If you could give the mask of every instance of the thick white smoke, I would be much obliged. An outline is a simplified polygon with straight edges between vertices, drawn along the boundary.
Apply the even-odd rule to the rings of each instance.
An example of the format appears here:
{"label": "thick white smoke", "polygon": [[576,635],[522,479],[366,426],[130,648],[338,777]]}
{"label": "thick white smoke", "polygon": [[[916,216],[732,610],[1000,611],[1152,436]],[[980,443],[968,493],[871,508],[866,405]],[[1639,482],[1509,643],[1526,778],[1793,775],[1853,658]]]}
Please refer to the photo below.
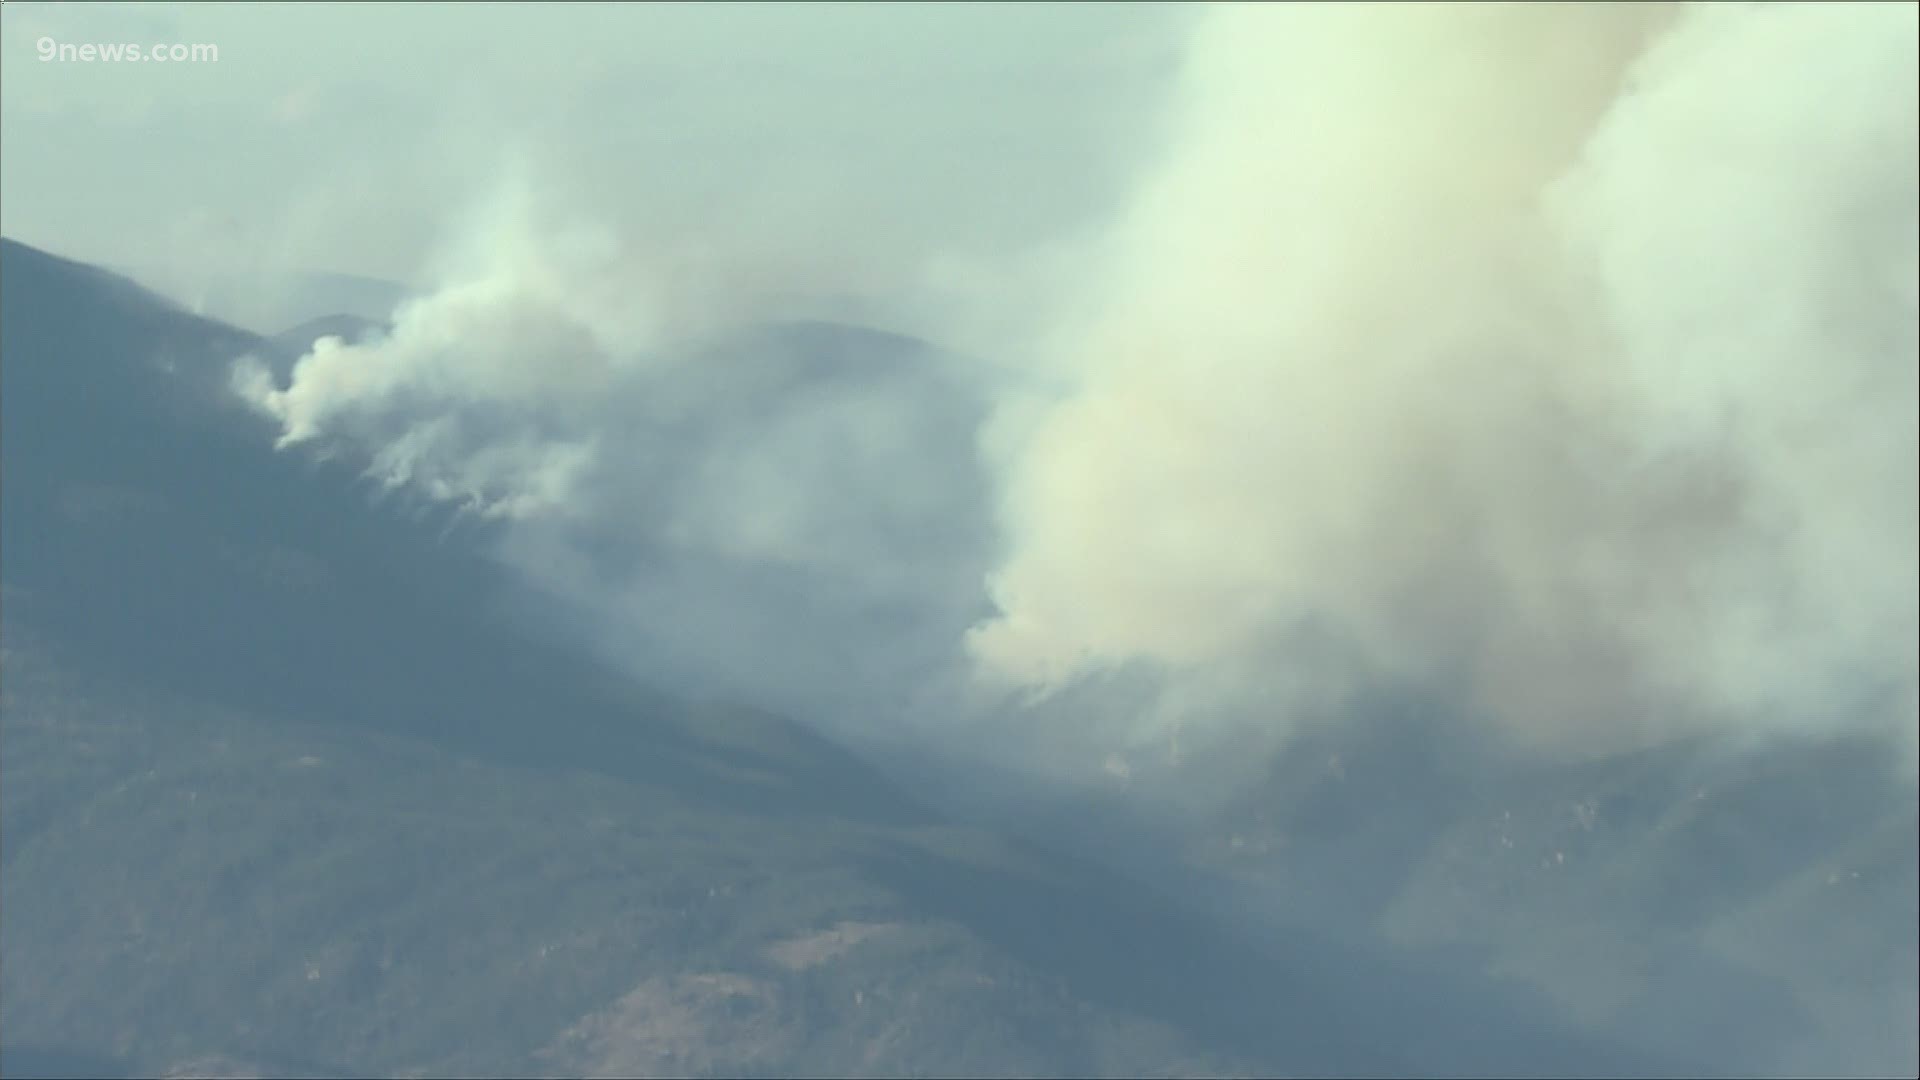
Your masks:
{"label": "thick white smoke", "polygon": [[354,344],[324,338],[279,377],[265,359],[243,360],[233,373],[236,392],[280,425],[279,445],[346,454],[378,484],[503,522],[498,553],[565,601],[594,644],[682,692],[712,694],[812,717],[854,718],[897,709],[903,684],[927,683],[930,668],[953,672],[964,628],[983,614],[985,500],[970,452],[982,405],[944,353],[880,331],[779,320],[794,281],[756,267],[756,248],[644,246],[632,232],[576,224],[589,219],[549,178],[536,185],[524,175],[482,206],[442,261],[433,288],[394,311],[389,331]]}
{"label": "thick white smoke", "polygon": [[[1206,686],[1297,691],[1389,677],[1455,692],[1527,739],[1611,746],[1724,722],[1754,731],[1867,724],[1913,730],[1916,640],[1916,10],[1911,6],[1250,5],[1215,9],[1194,40],[1172,147],[1100,248],[1042,352],[1069,389],[1040,407],[1008,405],[996,434],[1009,553],[990,581],[1000,615],[974,629],[969,645],[983,672],[1020,685],[1056,688],[1092,671],[1145,662],[1203,700]],[[1286,644],[1310,638],[1335,645],[1306,659]]]}
{"label": "thick white smoke", "polygon": [[[483,215],[474,232],[485,241],[450,271],[447,285],[396,310],[390,333],[356,345],[325,337],[295,365],[289,385],[278,387],[264,363],[251,357],[236,369],[234,384],[241,396],[282,424],[281,448],[330,436],[355,435],[372,444],[374,476],[389,486],[416,484],[429,495],[463,504],[485,516],[518,518],[567,508],[579,473],[592,459],[592,442],[567,434],[540,434],[524,419],[561,399],[586,400],[609,383],[618,364],[631,362],[650,338],[644,305],[608,304],[583,287],[605,280],[616,266],[586,238],[555,242],[535,228],[525,190],[517,190]],[[505,405],[517,415],[511,431],[477,423],[476,414]]]}
{"label": "thick white smoke", "polygon": [[[824,395],[789,390],[765,365],[704,370],[695,343],[757,311],[749,254],[642,249],[613,232],[562,228],[522,184],[475,220],[432,293],[398,310],[389,336],[354,347],[323,341],[280,386],[257,365],[238,372],[238,389],[282,424],[284,443],[357,443],[380,478],[501,518],[587,522],[584,542],[546,527],[523,547],[549,558],[611,537],[778,572],[729,578],[732,600],[692,598],[692,569],[594,570],[579,591],[631,598],[638,622],[669,605],[712,621],[715,659],[764,623],[773,653],[827,640],[770,618],[784,604],[802,627],[823,600],[751,594],[791,569],[828,574],[836,601],[946,639],[951,660],[1023,691],[1082,693],[1032,717],[1166,745],[1171,731],[1283,729],[1358,686],[1411,685],[1469,707],[1530,742],[1602,748],[1689,732],[1916,728],[1916,111],[1915,9],[1910,6],[1290,5],[1221,6],[1199,20],[1162,154],[1113,224],[1074,256],[1048,247],[1018,317],[962,335],[972,344],[1038,320],[1046,332],[1003,344],[1036,365],[1001,393],[985,442],[1000,513],[1002,557],[984,584],[999,612],[960,641],[984,548],[936,534],[974,535],[968,470],[923,435],[959,421],[927,403],[939,390],[863,377]],[[1164,692],[1124,718],[1085,704],[1145,674]],[[838,669],[801,653],[715,660],[723,673]],[[837,656],[874,651],[865,639],[834,642]],[[777,413],[742,412],[746,400],[779,400]],[[912,679],[933,685],[924,648]]]}
{"label": "thick white smoke", "polygon": [[728,306],[744,306],[735,283],[719,283],[709,268],[675,250],[634,252],[613,232],[554,214],[552,194],[543,195],[522,173],[477,209],[441,262],[438,287],[394,311],[389,333],[353,345],[326,337],[296,363],[287,386],[277,386],[263,363],[252,359],[236,369],[234,386],[244,398],[282,424],[281,447],[336,438],[352,441],[373,455],[371,474],[390,487],[406,486],[487,517],[521,519],[586,512],[582,479],[597,459],[606,400],[683,354],[680,348]]}

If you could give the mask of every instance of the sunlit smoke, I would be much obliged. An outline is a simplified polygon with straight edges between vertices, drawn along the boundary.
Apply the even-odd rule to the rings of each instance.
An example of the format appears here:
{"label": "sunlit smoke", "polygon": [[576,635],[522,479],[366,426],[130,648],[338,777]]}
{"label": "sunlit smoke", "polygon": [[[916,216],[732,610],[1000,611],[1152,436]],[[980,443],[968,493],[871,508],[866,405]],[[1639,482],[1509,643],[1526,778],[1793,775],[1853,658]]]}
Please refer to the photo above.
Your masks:
{"label": "sunlit smoke", "polygon": [[[1913,729],[1916,638],[1916,140],[1914,8],[1861,6],[1270,5],[1218,8],[1193,41],[1174,141],[1060,309],[1042,356],[1069,391],[1001,418],[1007,556],[991,580],[1000,615],[975,629],[969,644],[983,675],[1020,686],[1061,687],[1089,672],[1145,662],[1190,692],[1209,685],[1327,691],[1389,678],[1458,694],[1527,740],[1613,746],[1694,730]],[[1301,662],[1302,635],[1335,642],[1339,663]]]}

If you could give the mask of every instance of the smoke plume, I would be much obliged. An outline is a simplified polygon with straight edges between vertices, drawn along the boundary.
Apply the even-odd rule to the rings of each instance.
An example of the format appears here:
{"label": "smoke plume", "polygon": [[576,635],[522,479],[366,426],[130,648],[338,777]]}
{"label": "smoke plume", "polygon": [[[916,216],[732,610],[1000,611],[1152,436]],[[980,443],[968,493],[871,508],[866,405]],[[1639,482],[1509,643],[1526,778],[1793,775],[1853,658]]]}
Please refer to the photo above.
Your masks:
{"label": "smoke plume", "polygon": [[1191,700],[1261,700],[1269,724],[1287,725],[1290,702],[1384,679],[1447,692],[1532,744],[1614,747],[1700,730],[1914,729],[1916,632],[1916,9],[1872,6],[1252,5],[1216,9],[1195,35],[1168,148],[1060,305],[1038,362],[1067,391],[1003,408],[994,432],[1008,552],[990,579],[997,616],[972,630],[968,645],[983,674],[1012,685],[1056,689],[1100,670],[1144,665]]}
{"label": "smoke plume", "polygon": [[1450,702],[1529,746],[1604,750],[1691,734],[1916,730],[1916,68],[1912,6],[1404,5],[1222,6],[1197,20],[1177,98],[1151,128],[1164,144],[1112,223],[1004,270],[1019,317],[982,321],[977,266],[950,339],[992,345],[991,363],[816,367],[749,331],[787,281],[754,279],[752,253],[667,249],[612,230],[569,226],[523,182],[472,220],[431,292],[396,311],[389,336],[354,346],[323,340],[282,385],[261,365],[242,366],[235,386],[282,425],[282,444],[354,445],[379,481],[517,523],[508,546],[550,583],[603,613],[621,644],[782,703],[883,716],[911,697],[921,712],[1005,716],[1011,690],[1029,741],[1167,743],[1175,732],[1284,734],[1368,687],[1397,685]]}

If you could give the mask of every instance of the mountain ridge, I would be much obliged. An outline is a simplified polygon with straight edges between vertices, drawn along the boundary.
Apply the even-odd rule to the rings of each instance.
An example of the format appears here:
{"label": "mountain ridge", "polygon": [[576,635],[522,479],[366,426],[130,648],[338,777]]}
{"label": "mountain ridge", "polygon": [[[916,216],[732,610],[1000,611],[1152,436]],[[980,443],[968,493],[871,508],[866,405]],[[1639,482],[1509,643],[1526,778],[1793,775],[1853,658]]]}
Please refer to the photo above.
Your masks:
{"label": "mountain ridge", "polygon": [[[1501,982],[1299,931],[1254,939],[1086,860],[949,819],[818,734],[756,709],[690,706],[521,629],[483,545],[373,506],[350,465],[272,450],[272,427],[240,409],[225,389],[226,364],[264,339],[198,318],[10,242],[0,249],[0,539],[4,629],[4,991],[6,1039],[38,1053],[92,1050],[152,1072],[203,1061],[286,1063],[325,1059],[342,1072],[772,1073],[1100,1075],[1274,1073],[1526,1074],[1573,1060],[1614,1075],[1666,1075],[1673,1064],[1584,1035]],[[1446,1002],[1438,1016],[1379,1017],[1371,1001],[1392,987],[1402,1003]]]}

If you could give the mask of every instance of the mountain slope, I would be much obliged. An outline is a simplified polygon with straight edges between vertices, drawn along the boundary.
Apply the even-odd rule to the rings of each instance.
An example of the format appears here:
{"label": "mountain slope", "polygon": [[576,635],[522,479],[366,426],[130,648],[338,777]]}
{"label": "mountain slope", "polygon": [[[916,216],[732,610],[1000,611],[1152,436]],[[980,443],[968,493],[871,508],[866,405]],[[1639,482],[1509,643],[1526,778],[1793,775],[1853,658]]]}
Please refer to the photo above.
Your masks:
{"label": "mountain slope", "polygon": [[1584,761],[1448,761],[1473,740],[1429,716],[1302,739],[1278,760],[1269,782],[1248,793],[1189,853],[1279,911],[1354,933],[1425,946],[1475,950],[1489,970],[1523,981],[1602,1030],[1645,1046],[1707,1058],[1751,1075],[1901,1075],[1920,1063],[1915,973],[1920,961],[1920,821],[1910,788],[1873,739],[1733,747],[1707,738]]}
{"label": "mountain slope", "polygon": [[[546,763],[691,784],[741,752],[694,744],[672,704],[513,626],[496,571],[477,544],[444,540],[444,527],[369,508],[369,490],[350,467],[271,452],[272,430],[229,403],[225,367],[241,354],[271,350],[269,342],[180,312],[95,271],[9,243],[0,270],[0,347],[8,358],[0,391],[0,449],[4,449],[4,576],[22,613],[81,652],[169,688],[241,708],[446,739],[468,752],[523,764]],[[791,724],[770,720],[764,741],[798,747],[824,775],[858,767],[849,756]],[[877,794],[885,786],[869,774],[836,790]],[[888,794],[876,810],[911,815],[911,803]]]}
{"label": "mountain slope", "polygon": [[[953,843],[967,860],[1013,858],[990,838],[948,829],[855,760],[805,729],[759,712],[672,702],[514,626],[496,571],[467,538],[372,505],[351,469],[272,452],[270,432],[225,402],[225,364],[273,344],[193,317],[94,270],[8,243],[0,266],[5,605],[5,1029],[9,1044],[112,1053],[137,1071],[219,1054],[279,1071],[474,1073],[531,1069],[745,1072],[812,1060],[817,1071],[1081,1071],[1070,1038],[939,1033],[986,1017],[1057,1013],[1059,993],[962,928],[921,918],[860,869],[905,847],[935,857]],[[834,971],[834,950],[806,944],[844,924],[889,928],[889,948],[915,958],[885,980],[833,996],[830,1019],[795,1020]],[[671,1060],[620,1047],[632,1020],[617,1009],[660,977],[690,1012]],[[759,1018],[760,1050],[727,1019],[733,998],[700,979],[777,995],[782,1013]],[[910,995],[869,1024],[915,1026],[868,1048],[841,997]],[[941,1001],[950,991],[986,996],[984,1005]],[[1068,1033],[1079,1021],[1070,1007],[1048,1025]]]}
{"label": "mountain slope", "polygon": [[279,1074],[1107,1074],[1671,1074],[1673,1063],[1623,1053],[1580,1036],[1508,984],[1453,975],[1430,959],[1300,934],[1242,937],[1137,885],[1066,857],[942,820],[833,743],[764,711],[690,705],[635,685],[526,626],[529,611],[484,554],[487,534],[375,505],[352,464],[272,451],[272,430],[229,404],[227,364],[273,343],[189,315],[110,276],[9,242],[0,246],[0,607],[5,699],[0,704],[0,1024],[9,1052],[152,1072],[210,1062]]}
{"label": "mountain slope", "polygon": [[1002,847],[951,829],[865,826],[702,804],[662,786],[480,763],[416,741],[230,712],[69,671],[29,633],[9,625],[6,664],[5,1028],[12,1041],[109,1052],[143,1073],[218,1054],[282,1075],[362,1075],[867,1073],[1064,1073],[1167,1069],[1182,1060],[1180,1041],[1167,1026],[1094,1013],[960,923],[934,918],[862,869],[910,850],[921,858],[1024,861]]}

